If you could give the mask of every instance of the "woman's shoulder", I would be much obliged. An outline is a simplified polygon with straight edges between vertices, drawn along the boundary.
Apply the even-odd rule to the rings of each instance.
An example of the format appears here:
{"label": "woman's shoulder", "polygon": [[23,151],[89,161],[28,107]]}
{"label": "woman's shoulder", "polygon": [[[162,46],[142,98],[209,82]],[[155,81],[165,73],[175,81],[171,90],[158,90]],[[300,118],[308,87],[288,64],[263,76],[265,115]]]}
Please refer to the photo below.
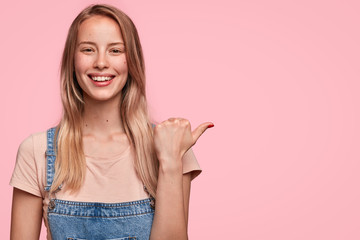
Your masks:
{"label": "woman's shoulder", "polygon": [[34,156],[34,157],[40,154],[42,155],[46,150],[47,138],[47,130],[43,130],[45,131],[35,132],[29,135],[25,138],[22,141],[19,146],[18,154],[26,153]]}
{"label": "woman's shoulder", "polygon": [[28,136],[21,142],[19,146],[14,169],[11,180],[10,181],[10,185],[17,188],[35,195],[40,197],[44,197],[43,187],[44,183],[45,169],[45,155],[47,142],[46,137],[46,130],[41,132],[36,132]]}

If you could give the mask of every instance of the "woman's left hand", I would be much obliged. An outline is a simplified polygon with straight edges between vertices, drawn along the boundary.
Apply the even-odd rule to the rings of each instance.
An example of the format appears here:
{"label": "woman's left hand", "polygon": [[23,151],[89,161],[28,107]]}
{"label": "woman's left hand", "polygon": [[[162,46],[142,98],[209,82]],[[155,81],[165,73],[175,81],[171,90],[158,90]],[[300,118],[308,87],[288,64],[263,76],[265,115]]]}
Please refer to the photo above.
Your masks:
{"label": "woman's left hand", "polygon": [[189,121],[185,119],[181,118],[171,118],[155,126],[154,131],[154,140],[156,153],[161,165],[162,164],[174,161],[171,159],[179,159],[181,160],[186,151],[193,146],[206,129],[215,126],[210,122],[206,122],[201,124],[193,131],[191,131],[191,126]]}

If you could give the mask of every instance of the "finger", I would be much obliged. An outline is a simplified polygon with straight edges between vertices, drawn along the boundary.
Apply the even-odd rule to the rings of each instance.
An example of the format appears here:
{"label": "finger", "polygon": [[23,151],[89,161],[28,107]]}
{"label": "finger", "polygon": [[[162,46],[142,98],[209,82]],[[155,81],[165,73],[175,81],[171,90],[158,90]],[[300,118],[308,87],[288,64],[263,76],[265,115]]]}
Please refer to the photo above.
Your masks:
{"label": "finger", "polygon": [[195,143],[201,135],[205,132],[205,130],[214,126],[214,124],[210,122],[205,122],[207,123],[203,123],[198,126],[192,133],[194,141]]}

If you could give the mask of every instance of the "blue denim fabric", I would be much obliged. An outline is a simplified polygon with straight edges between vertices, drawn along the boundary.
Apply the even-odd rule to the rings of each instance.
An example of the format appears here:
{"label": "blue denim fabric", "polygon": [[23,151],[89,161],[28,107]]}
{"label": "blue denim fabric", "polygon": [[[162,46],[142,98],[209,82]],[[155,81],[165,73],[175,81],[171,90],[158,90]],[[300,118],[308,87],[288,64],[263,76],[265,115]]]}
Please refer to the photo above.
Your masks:
{"label": "blue denim fabric", "polygon": [[[148,240],[149,238],[154,215],[154,209],[150,206],[151,198],[136,201],[119,203],[104,203],[86,202],[68,201],[56,199],[51,197],[47,213],[48,223],[53,240],[64,240],[68,239],[79,240],[126,240],[130,239],[143,240]],[[47,162],[47,171],[45,191],[49,191],[54,177],[54,165],[56,157],[53,143],[55,128],[47,130],[47,150],[46,154]]]}

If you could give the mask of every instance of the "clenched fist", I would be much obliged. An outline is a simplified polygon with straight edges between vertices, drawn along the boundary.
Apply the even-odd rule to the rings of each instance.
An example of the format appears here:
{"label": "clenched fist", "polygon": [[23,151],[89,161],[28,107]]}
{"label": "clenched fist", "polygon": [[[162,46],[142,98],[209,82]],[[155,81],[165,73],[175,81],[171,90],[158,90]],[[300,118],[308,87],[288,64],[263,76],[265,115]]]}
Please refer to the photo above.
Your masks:
{"label": "clenched fist", "polygon": [[174,160],[181,160],[186,151],[194,145],[200,136],[204,133],[206,129],[215,126],[210,122],[202,123],[193,131],[191,131],[191,126],[189,121],[185,119],[181,118],[171,118],[155,126],[154,131],[154,140],[156,153],[159,160],[160,164],[165,163],[174,162]]}

